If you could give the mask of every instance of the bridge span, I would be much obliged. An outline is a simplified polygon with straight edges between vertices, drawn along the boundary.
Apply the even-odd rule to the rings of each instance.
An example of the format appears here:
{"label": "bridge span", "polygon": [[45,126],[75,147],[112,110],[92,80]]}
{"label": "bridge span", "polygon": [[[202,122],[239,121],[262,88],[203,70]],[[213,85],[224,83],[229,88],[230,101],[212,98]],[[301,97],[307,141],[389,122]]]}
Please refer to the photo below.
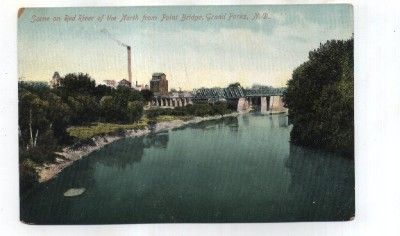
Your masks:
{"label": "bridge span", "polygon": [[252,110],[258,110],[262,112],[278,112],[284,110],[282,98],[286,88],[275,88],[267,86],[262,86],[250,89],[246,89],[239,87],[215,88],[202,88],[193,90],[191,93],[176,93],[166,96],[155,96],[152,102],[152,106],[167,107],[177,107],[184,106],[198,102],[210,102],[225,101],[234,106],[237,107],[237,111],[242,112]]}
{"label": "bridge span", "polygon": [[275,88],[267,86],[260,86],[260,87],[249,89],[245,89],[241,87],[213,88],[203,88],[194,90],[194,94],[193,101],[207,101],[212,102],[216,101],[225,100],[229,103],[232,103],[236,105],[239,112],[251,110],[258,110],[262,112],[278,112],[284,110],[284,104],[282,98],[286,88]]}

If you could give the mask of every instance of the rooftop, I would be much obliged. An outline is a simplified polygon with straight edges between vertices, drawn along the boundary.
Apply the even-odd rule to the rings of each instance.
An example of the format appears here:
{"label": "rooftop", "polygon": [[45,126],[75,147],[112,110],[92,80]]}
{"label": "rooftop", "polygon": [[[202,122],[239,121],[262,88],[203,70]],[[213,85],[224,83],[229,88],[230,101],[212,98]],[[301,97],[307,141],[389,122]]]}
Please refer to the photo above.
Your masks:
{"label": "rooftop", "polygon": [[152,74],[153,78],[155,76],[159,77],[157,76],[165,75],[165,73],[160,72],[156,72]]}
{"label": "rooftop", "polygon": [[119,83],[126,83],[124,84],[128,83],[131,84],[128,80],[124,79],[123,78],[120,82],[119,80]]}

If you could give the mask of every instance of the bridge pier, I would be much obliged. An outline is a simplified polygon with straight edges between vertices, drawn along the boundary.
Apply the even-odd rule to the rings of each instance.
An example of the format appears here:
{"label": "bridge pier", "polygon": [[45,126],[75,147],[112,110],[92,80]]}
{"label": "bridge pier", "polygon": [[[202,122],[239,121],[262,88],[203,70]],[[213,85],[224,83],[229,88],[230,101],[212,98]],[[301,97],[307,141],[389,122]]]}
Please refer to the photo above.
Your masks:
{"label": "bridge pier", "polygon": [[283,102],[283,97],[281,96],[271,96],[270,103],[270,109],[269,109],[272,113],[272,111],[276,111],[281,112],[285,110]]}
{"label": "bridge pier", "polygon": [[186,106],[189,104],[193,104],[192,98],[190,97],[154,97],[149,103],[150,106],[157,107],[170,107],[172,108],[177,107],[181,107]]}
{"label": "bridge pier", "polygon": [[241,112],[248,111],[250,107],[249,108],[249,104],[248,100],[244,97],[238,99],[237,107],[237,111],[241,113]]}
{"label": "bridge pier", "polygon": [[281,97],[279,96],[275,96],[274,101],[274,107],[276,110],[280,110],[281,106]]}
{"label": "bridge pier", "polygon": [[252,97],[248,97],[247,99],[249,104],[249,108],[251,109],[253,105],[253,101],[252,103],[253,98]]}
{"label": "bridge pier", "polygon": [[270,96],[269,105],[269,111],[272,111],[274,107],[274,96]]}
{"label": "bridge pier", "polygon": [[266,113],[268,111],[267,98],[268,97],[261,97],[260,112],[262,113]]}

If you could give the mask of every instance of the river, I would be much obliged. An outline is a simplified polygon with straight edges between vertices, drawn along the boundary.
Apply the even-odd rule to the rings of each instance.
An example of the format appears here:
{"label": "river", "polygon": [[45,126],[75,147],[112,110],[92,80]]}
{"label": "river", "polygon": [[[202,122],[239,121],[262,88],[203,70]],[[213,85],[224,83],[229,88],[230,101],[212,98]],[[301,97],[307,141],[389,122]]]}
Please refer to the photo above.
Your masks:
{"label": "river", "polygon": [[[349,220],[354,214],[354,161],[339,154],[304,148],[289,144],[291,126],[288,123],[286,115],[261,115],[254,113],[194,124],[167,132],[150,135],[139,138],[128,138],[114,142],[78,161],[66,169],[55,178],[35,188],[21,200],[21,218],[24,222],[38,224],[84,224],[129,223],[208,222],[260,222]],[[74,197],[64,197],[63,193],[71,188],[87,188],[82,195]]]}

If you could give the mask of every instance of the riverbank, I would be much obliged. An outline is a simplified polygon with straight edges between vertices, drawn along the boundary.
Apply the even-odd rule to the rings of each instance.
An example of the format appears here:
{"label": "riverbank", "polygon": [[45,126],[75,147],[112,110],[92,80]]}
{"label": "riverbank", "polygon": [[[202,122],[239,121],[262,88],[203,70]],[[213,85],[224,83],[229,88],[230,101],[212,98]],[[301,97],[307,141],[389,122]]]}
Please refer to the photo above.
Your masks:
{"label": "riverbank", "polygon": [[106,134],[93,137],[87,142],[84,144],[70,146],[63,148],[62,152],[56,152],[57,156],[56,161],[50,164],[45,164],[36,168],[36,170],[39,176],[39,183],[45,182],[57,176],[62,170],[71,165],[76,161],[79,160],[93,152],[98,150],[107,145],[121,139],[131,137],[140,137],[152,133],[156,133],[181,127],[191,124],[199,123],[203,121],[220,119],[224,117],[231,117],[239,115],[239,113],[235,112],[223,116],[219,115],[202,117],[194,117],[188,120],[177,119],[170,121],[165,121],[159,122],[153,125],[149,125],[141,129],[128,129],[116,134]]}
{"label": "riverbank", "polygon": [[[144,137],[123,139],[104,147],[66,168],[55,178],[43,184],[39,184],[25,195],[21,202],[21,218],[24,222],[38,225],[47,224],[92,224],[208,222],[276,222],[286,218],[292,221],[339,221],[347,220],[354,215],[354,161],[339,154],[326,152],[294,145],[289,142],[291,127],[285,114],[268,116],[255,112],[232,117],[203,122]],[[71,198],[65,196],[74,195],[82,191],[82,195]]]}

